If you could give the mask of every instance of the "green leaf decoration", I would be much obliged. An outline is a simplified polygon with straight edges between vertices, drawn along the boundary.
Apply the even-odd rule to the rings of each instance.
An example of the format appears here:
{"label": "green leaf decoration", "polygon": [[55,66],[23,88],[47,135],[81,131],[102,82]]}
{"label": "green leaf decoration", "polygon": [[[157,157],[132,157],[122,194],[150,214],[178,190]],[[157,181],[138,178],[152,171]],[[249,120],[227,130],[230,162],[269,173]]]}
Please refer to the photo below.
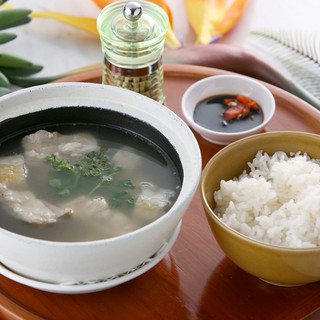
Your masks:
{"label": "green leaf decoration", "polygon": [[9,42],[13,40],[17,37],[17,35],[13,33],[3,32],[1,33],[0,34],[0,44],[3,44]]}
{"label": "green leaf decoration", "polygon": [[18,8],[16,9],[11,9],[1,10],[0,13],[0,30],[6,29],[22,25],[27,23],[31,21],[30,15],[32,12],[31,10],[22,8]]}
{"label": "green leaf decoration", "polygon": [[7,88],[9,88],[10,83],[7,77],[1,72],[0,73],[0,87]]}
{"label": "green leaf decoration", "polygon": [[[36,64],[23,58],[0,51],[0,97],[11,92],[10,85],[16,85],[22,87],[26,87],[45,83],[50,81],[55,78],[44,77],[36,79],[30,79],[29,77],[39,72],[44,68],[40,65]],[[32,11],[30,9],[20,8],[8,9],[0,10],[0,45],[11,41],[18,37],[14,33],[2,31],[11,28],[23,25],[29,23],[31,20],[31,16]],[[0,0],[0,6],[6,2],[8,0]]]}
{"label": "green leaf decoration", "polygon": [[265,55],[266,59],[269,59],[271,63],[275,64],[292,83],[293,87],[293,93],[306,101],[318,109],[320,109],[320,33],[310,32],[303,30],[282,30],[265,29],[261,30],[255,30],[250,33],[248,39],[248,46]]}
{"label": "green leaf decoration", "polygon": [[22,88],[25,88],[33,86],[45,84],[59,79],[65,75],[62,74],[60,75],[51,76],[43,77],[18,77],[10,76],[8,77],[11,84],[15,85]]}
{"label": "green leaf decoration", "polygon": [[6,95],[6,94],[10,93],[10,89],[9,89],[5,87],[0,87],[0,96]]}

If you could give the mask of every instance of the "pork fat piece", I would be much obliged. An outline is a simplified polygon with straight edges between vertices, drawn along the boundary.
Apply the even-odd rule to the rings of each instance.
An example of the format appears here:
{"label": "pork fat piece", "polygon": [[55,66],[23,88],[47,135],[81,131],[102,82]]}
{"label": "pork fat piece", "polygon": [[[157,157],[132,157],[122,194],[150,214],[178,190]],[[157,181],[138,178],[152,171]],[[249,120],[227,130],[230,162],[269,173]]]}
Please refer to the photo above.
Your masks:
{"label": "pork fat piece", "polygon": [[2,183],[6,185],[15,186],[20,186],[24,184],[27,175],[24,164],[24,157],[20,155],[13,155],[15,156],[11,156],[0,158],[0,183]]}
{"label": "pork fat piece", "polygon": [[81,133],[69,135],[63,135],[57,132],[49,132],[45,130],[40,130],[32,134],[25,136],[22,140],[22,145],[25,151],[25,154],[28,159],[33,160],[44,159],[47,155],[56,154],[60,158],[66,158],[74,160],[80,159],[86,154],[92,151],[97,151],[99,148],[97,141],[92,135],[88,134]]}
{"label": "pork fat piece", "polygon": [[67,213],[71,213],[71,209],[62,209],[57,207],[53,205],[40,200],[35,197],[33,193],[25,190],[11,190],[7,188],[4,184],[0,184],[0,201],[2,202],[11,209],[10,211],[15,217],[19,219],[30,223],[43,224],[52,223],[56,222],[59,217]]}

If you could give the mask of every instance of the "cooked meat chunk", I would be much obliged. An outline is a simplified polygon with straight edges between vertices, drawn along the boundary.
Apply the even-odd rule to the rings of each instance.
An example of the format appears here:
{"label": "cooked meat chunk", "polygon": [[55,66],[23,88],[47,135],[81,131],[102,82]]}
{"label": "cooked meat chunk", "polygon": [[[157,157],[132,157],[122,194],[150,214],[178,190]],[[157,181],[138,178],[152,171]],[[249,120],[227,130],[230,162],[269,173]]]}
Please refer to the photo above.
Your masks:
{"label": "cooked meat chunk", "polygon": [[[70,209],[74,213],[74,217],[77,218],[90,219],[98,217],[103,218],[107,218],[110,216],[110,212],[109,207],[107,203],[104,198],[99,197],[92,199],[89,198],[84,196],[80,196],[70,201],[66,202],[63,206]],[[84,208],[86,213],[82,213],[80,216],[77,212],[84,212]]]}
{"label": "cooked meat chunk", "polygon": [[141,224],[138,224],[138,222],[133,220],[125,214],[119,210],[113,213],[108,220],[107,225],[109,235],[112,237],[121,235],[135,230],[142,226]]}
{"label": "cooked meat chunk", "polygon": [[152,221],[159,217],[164,213],[166,208],[170,205],[171,201],[175,194],[172,190],[167,190],[156,187],[149,183],[145,182],[140,185],[141,189],[141,193],[137,198],[134,209],[133,216],[143,221]]}
{"label": "cooked meat chunk", "polygon": [[30,223],[43,224],[52,223],[56,222],[59,217],[68,213],[72,213],[70,209],[65,209],[59,208],[53,205],[40,200],[35,197],[34,194],[28,191],[12,190],[8,189],[4,184],[0,184],[0,201],[10,208],[10,212],[17,218]]}
{"label": "cooked meat chunk", "polygon": [[2,183],[6,185],[15,186],[19,186],[24,185],[26,177],[26,170],[24,164],[24,157],[20,155],[16,155],[14,156],[9,156],[1,158],[0,159],[0,183]]}
{"label": "cooked meat chunk", "polygon": [[[82,219],[90,221],[91,224],[94,223],[96,232],[105,234],[107,232],[111,237],[120,235],[137,229],[142,226],[136,222],[133,222],[131,218],[120,210],[110,210],[108,204],[104,198],[99,197],[92,199],[88,198],[84,196],[82,196],[65,203],[64,202],[64,206],[72,209],[73,213],[73,219]],[[86,208],[86,212],[84,213],[82,208]]]}
{"label": "cooked meat chunk", "polygon": [[76,160],[83,157],[83,155],[92,151],[97,151],[99,148],[97,141],[92,135],[82,133],[70,135],[63,135],[57,132],[49,132],[44,130],[40,130],[32,134],[25,136],[22,140],[22,144],[25,151],[26,157],[31,160],[34,159],[42,159],[51,154],[55,154],[61,158],[66,158]]}
{"label": "cooked meat chunk", "polygon": [[116,152],[112,159],[113,162],[122,167],[129,168],[135,168],[135,166],[141,162],[141,157],[135,153],[133,149],[127,146],[124,146],[124,147]]}

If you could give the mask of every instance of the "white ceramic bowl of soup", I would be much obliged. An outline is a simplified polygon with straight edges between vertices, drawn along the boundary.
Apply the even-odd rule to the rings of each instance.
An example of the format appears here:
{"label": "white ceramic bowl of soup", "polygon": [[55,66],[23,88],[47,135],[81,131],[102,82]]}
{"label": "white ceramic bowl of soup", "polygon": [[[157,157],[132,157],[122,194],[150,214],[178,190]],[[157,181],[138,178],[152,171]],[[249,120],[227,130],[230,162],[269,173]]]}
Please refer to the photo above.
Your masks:
{"label": "white ceramic bowl of soup", "polygon": [[[240,75],[219,75],[208,77],[198,81],[191,85],[185,92],[182,98],[182,110],[184,118],[190,127],[208,141],[220,145],[226,145],[240,139],[263,131],[273,117],[275,110],[275,100],[269,89],[259,81],[249,77]],[[223,117],[223,113],[226,109],[212,100],[219,97],[226,98],[235,97],[240,95],[250,99],[257,103],[259,107],[259,112],[252,112],[251,116],[241,119],[234,119],[229,122]]]}
{"label": "white ceramic bowl of soup", "polygon": [[[193,197],[199,182],[201,171],[201,156],[197,142],[188,126],[168,108],[146,97],[128,90],[98,84],[80,83],[57,83],[24,89],[5,96],[0,99],[0,133],[2,137],[22,131],[28,126],[40,128],[45,127],[45,123],[55,123],[63,120],[69,123],[81,121],[77,118],[83,107],[87,110],[82,119],[103,124],[105,120],[110,123],[116,122],[125,128],[129,127],[131,131],[147,135],[150,140],[167,150],[179,169],[182,181],[179,194],[169,211],[154,221],[138,229],[122,235],[100,240],[71,242],[61,241],[49,241],[19,234],[0,227],[0,261],[3,266],[20,276],[40,282],[55,284],[66,283],[70,284],[97,283],[102,280],[125,274],[144,264],[161,250],[166,250],[166,246],[174,234],[177,234],[182,219]],[[76,107],[79,112],[70,111]],[[104,111],[108,112],[103,120]]]}

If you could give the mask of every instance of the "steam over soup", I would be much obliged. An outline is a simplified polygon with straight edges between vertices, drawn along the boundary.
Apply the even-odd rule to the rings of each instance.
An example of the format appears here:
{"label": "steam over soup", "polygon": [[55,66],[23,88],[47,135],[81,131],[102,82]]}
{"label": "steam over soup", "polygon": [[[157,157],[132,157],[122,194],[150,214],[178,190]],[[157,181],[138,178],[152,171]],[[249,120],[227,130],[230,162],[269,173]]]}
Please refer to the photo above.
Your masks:
{"label": "steam over soup", "polygon": [[41,130],[6,141],[1,145],[0,170],[0,195],[1,227],[14,232],[31,237],[55,241],[89,241],[117,236],[137,229],[157,219],[167,212],[175,201],[180,191],[181,181],[176,167],[171,159],[164,151],[148,141],[124,131],[107,127],[79,125],[75,126],[62,125],[51,131]]}

